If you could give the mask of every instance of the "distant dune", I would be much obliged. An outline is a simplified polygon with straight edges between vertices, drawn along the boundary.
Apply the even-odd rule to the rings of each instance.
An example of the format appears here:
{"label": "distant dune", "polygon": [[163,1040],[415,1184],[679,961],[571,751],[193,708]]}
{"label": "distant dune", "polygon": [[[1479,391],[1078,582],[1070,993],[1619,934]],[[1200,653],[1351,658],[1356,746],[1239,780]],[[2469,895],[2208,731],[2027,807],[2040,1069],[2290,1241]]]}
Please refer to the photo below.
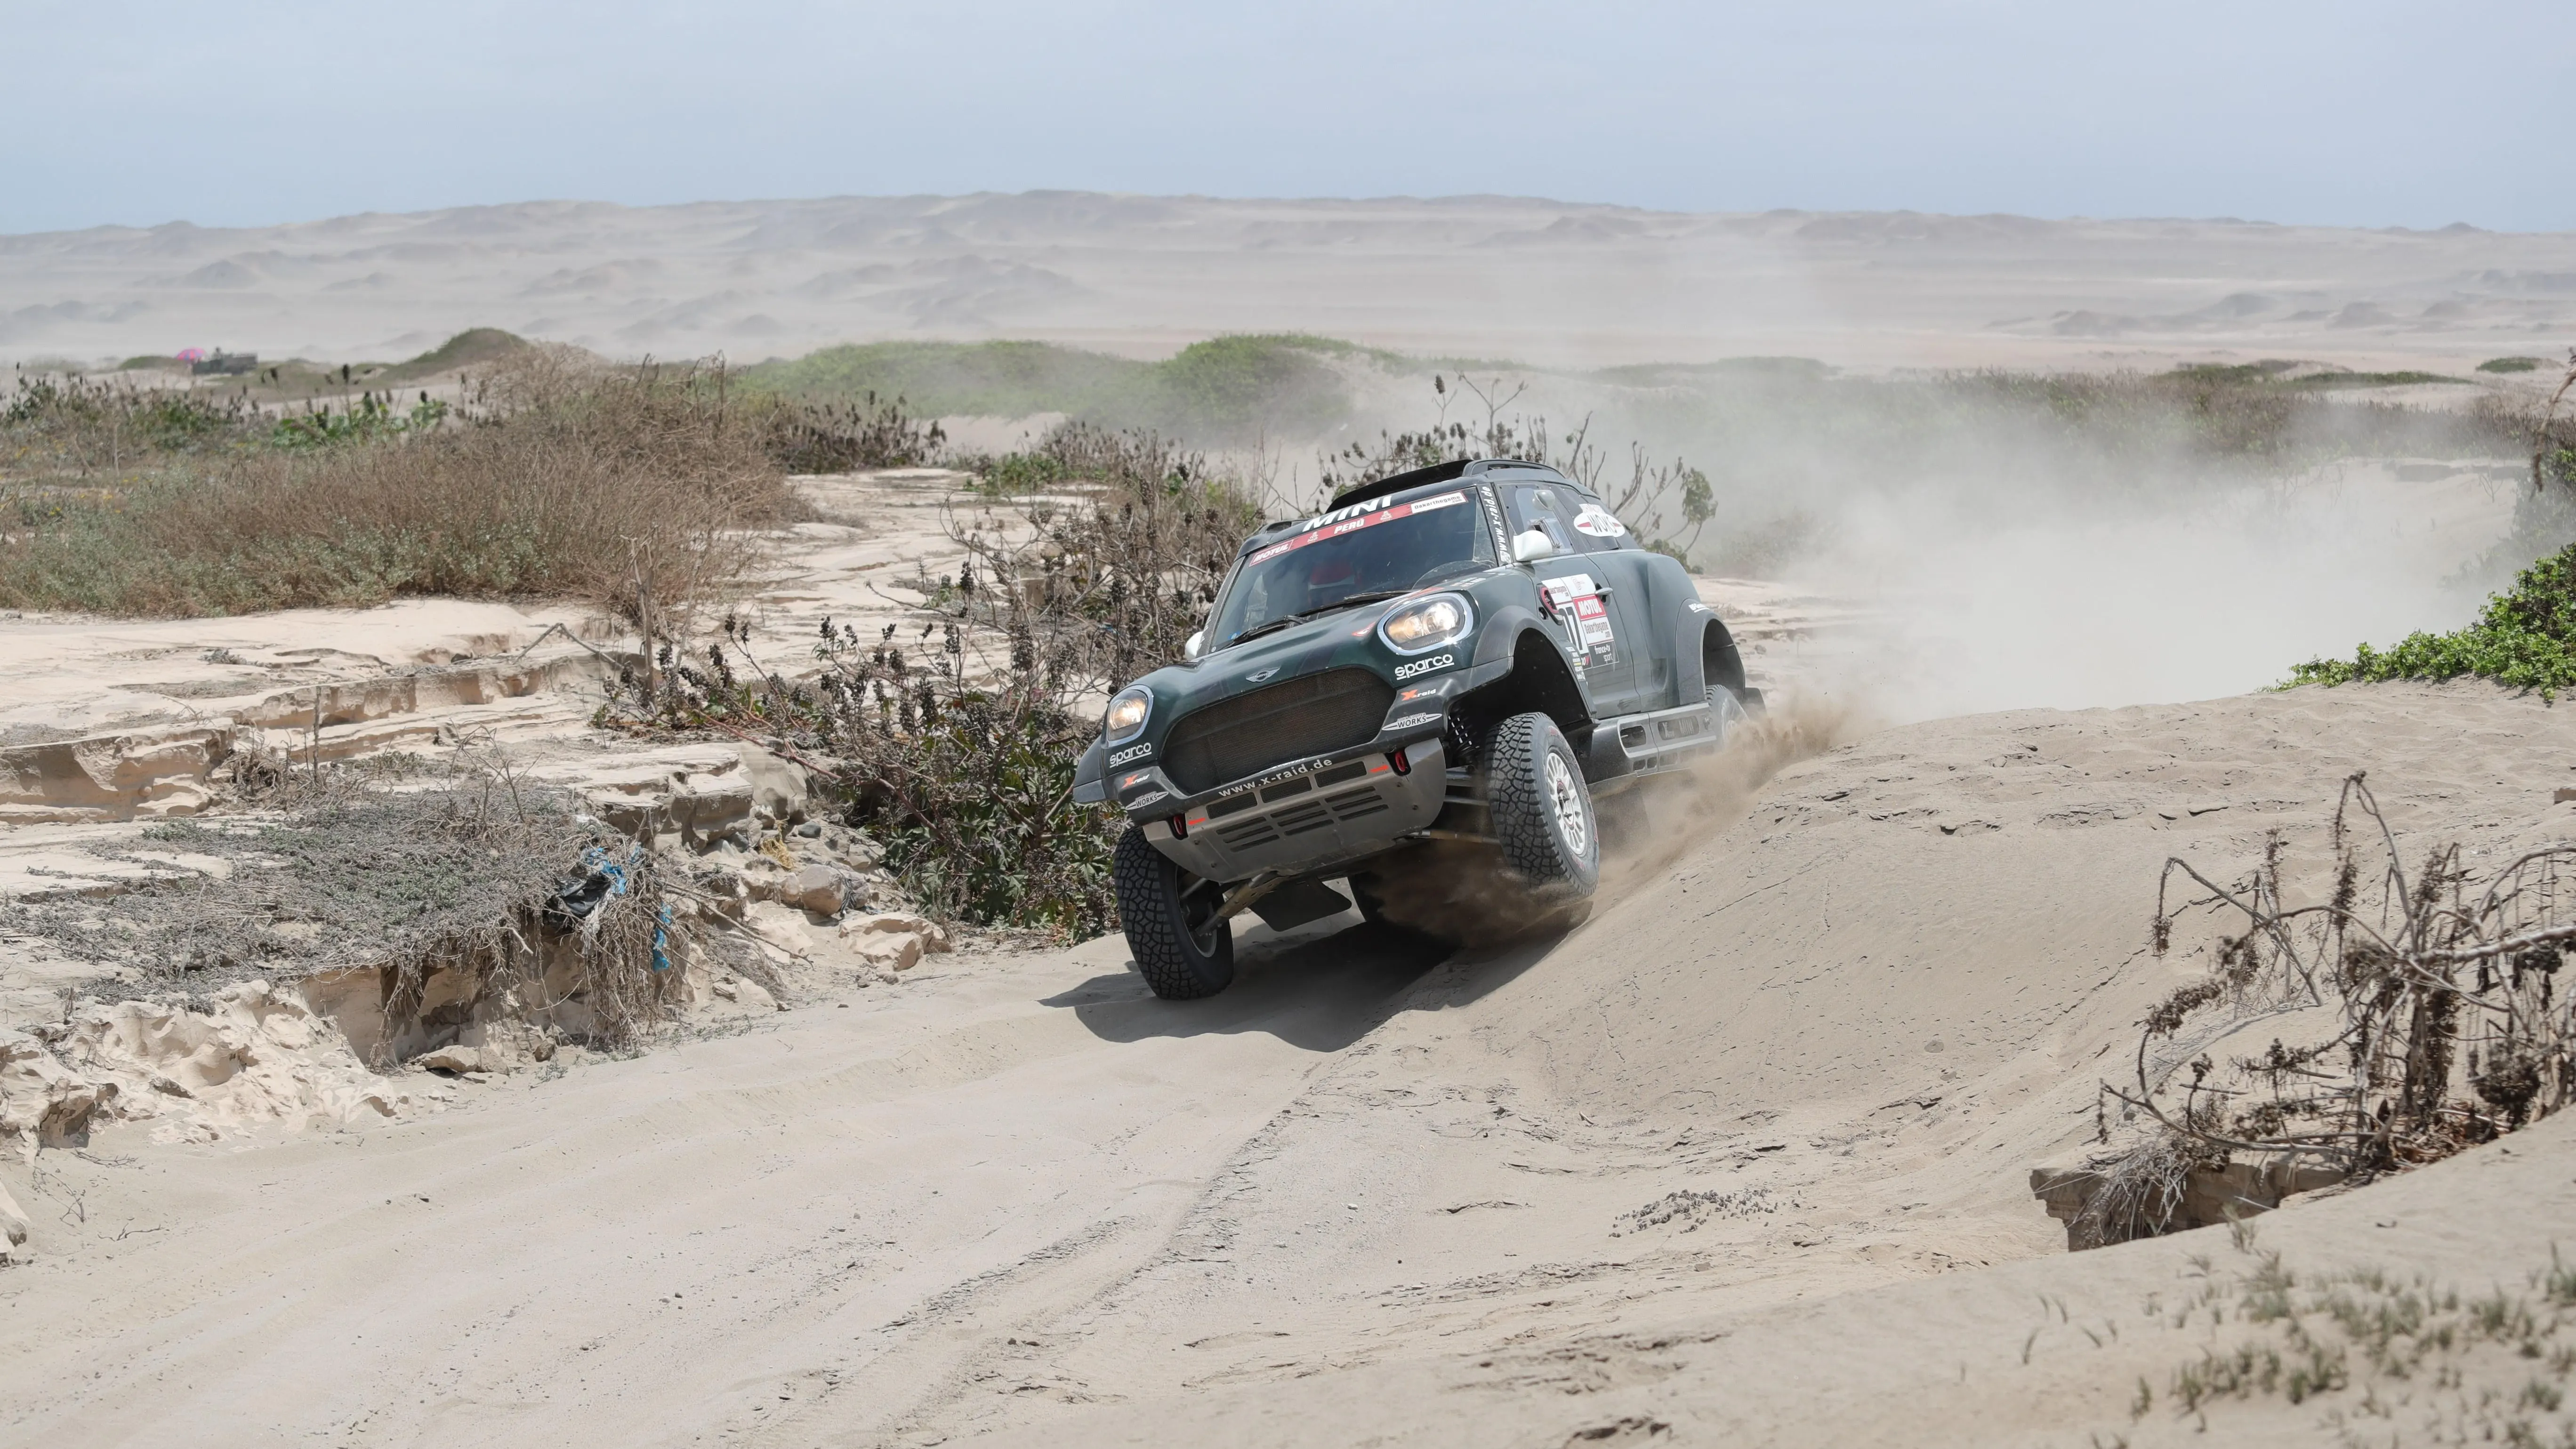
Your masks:
{"label": "distant dune", "polygon": [[2290,227],[2224,219],[2107,221],[1885,214],[1694,215],[1499,197],[1246,201],[1036,191],[1032,194],[710,203],[640,208],[542,201],[231,230],[172,224],[0,237],[0,360],[119,357],[198,346],[344,360],[412,355],[466,326],[488,325],[623,356],[725,354],[744,361],[881,338],[1041,338],[1148,356],[1218,332],[1308,331],[1419,352],[1589,365],[1792,353],[1851,367],[2152,365],[2180,358],[2329,355],[2350,365],[2455,369],[2490,356],[2551,351],[2576,327],[2576,235]]}

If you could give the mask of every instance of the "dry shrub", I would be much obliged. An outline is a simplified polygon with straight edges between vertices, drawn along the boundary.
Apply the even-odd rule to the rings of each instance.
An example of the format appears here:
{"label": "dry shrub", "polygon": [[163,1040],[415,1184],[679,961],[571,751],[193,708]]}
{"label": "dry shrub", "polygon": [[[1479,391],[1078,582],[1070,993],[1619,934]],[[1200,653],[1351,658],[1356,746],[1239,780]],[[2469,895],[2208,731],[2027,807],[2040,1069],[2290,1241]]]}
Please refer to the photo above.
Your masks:
{"label": "dry shrub", "polygon": [[[454,972],[467,988],[451,1027],[480,1004],[507,995],[511,1014],[531,1015],[571,1002],[595,1044],[621,1045],[667,1017],[674,973],[663,968],[679,955],[655,859],[576,814],[575,802],[520,781],[502,758],[468,758],[452,778],[392,790],[345,766],[321,772],[254,752],[233,761],[234,786],[277,812],[267,818],[169,822],[145,828],[139,854],[111,842],[93,850],[149,871],[142,888],[103,900],[31,900],[0,909],[0,922],[11,934],[40,939],[74,959],[128,968],[145,988],[201,995],[251,977],[292,980],[350,967],[382,970],[388,1037],[420,1024],[424,990],[434,972]],[[170,867],[172,853],[229,862],[224,876]]]}
{"label": "dry shrub", "polygon": [[926,602],[917,632],[889,625],[872,638],[826,620],[814,651],[820,674],[795,683],[750,655],[747,631],[728,626],[722,641],[691,657],[665,650],[668,685],[644,710],[660,727],[716,727],[776,741],[845,791],[853,818],[884,842],[887,862],[926,909],[949,918],[1086,936],[1116,925],[1108,865],[1124,820],[1113,808],[1072,802],[1073,771],[1097,732],[1108,692],[1174,659],[1201,622],[1240,539],[1261,520],[1248,483],[1149,433],[1112,434],[1075,425],[1057,430],[1038,450],[1057,493],[1011,499],[989,497],[947,525],[969,556],[957,574],[910,581]]}
{"label": "dry shrub", "polygon": [[528,353],[488,380],[480,409],[441,430],[314,449],[253,449],[222,454],[67,507],[0,542],[0,605],[178,617],[310,606],[361,606],[408,594],[587,598],[635,618],[691,611],[741,576],[757,547],[738,530],[777,520],[791,507],[786,486],[760,435],[729,407],[720,373],[650,365],[603,371],[559,352]]}
{"label": "dry shrub", "polygon": [[883,401],[871,391],[860,402],[797,404],[773,398],[754,404],[753,416],[768,455],[788,472],[802,474],[838,473],[856,470],[921,467],[939,463],[945,452],[947,438],[939,422],[914,418],[904,397]]}
{"label": "dry shrub", "polygon": [[[2186,1172],[2236,1162],[2306,1166],[2355,1178],[2422,1165],[2520,1127],[2576,1099],[2576,1004],[2556,993],[2555,977],[2576,935],[2576,845],[2530,851],[2476,881],[2456,844],[2428,850],[2411,870],[2361,774],[2348,778],[2333,823],[2336,877],[2324,902],[2291,906],[2283,888],[2286,849],[2276,835],[2246,879],[2222,886],[2179,858],[2167,861],[2151,943],[2162,956],[2183,913],[2214,908],[2228,924],[2217,938],[2211,975],[2177,989],[2142,1021],[2132,1086],[2101,1089],[2142,1132],[2133,1144],[2090,1165],[2130,1194],[2117,1208],[2149,1231],[2162,1230]],[[2185,881],[2206,893],[2175,905],[2165,892]],[[2105,1111],[2099,1137],[2108,1145],[2113,1125]]]}
{"label": "dry shrub", "polygon": [[[1444,462],[1491,458],[1509,459],[1550,465],[1602,497],[1647,547],[1688,564],[1688,553],[1715,512],[1714,490],[1708,475],[1678,458],[1666,463],[1653,459],[1641,443],[1630,444],[1630,472],[1624,483],[1608,477],[1608,458],[1592,440],[1589,416],[1575,431],[1555,438],[1544,415],[1505,414],[1526,391],[1526,383],[1507,386],[1499,377],[1481,385],[1467,375],[1433,375],[1437,414],[1433,423],[1419,432],[1381,433],[1376,444],[1355,443],[1319,458],[1319,486],[1325,500],[1342,487]],[[1449,413],[1465,397],[1484,413],[1481,425],[1450,418]],[[1688,524],[1688,532],[1673,536],[1680,524]]]}

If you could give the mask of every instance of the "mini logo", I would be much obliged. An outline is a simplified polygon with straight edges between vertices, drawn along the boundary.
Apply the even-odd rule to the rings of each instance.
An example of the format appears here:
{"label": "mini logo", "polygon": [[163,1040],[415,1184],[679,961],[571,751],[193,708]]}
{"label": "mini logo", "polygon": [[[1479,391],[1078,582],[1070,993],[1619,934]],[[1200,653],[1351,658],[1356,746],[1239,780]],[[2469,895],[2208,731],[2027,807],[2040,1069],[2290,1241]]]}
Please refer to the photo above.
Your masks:
{"label": "mini logo", "polygon": [[1267,680],[1280,672],[1277,666],[1252,673],[1246,676],[1247,682],[1259,683]]}
{"label": "mini logo", "polygon": [[1454,665],[1454,654],[1445,653],[1398,666],[1394,671],[1395,678],[1401,680]]}
{"label": "mini logo", "polygon": [[1109,754],[1107,763],[1113,768],[1138,759],[1149,757],[1152,753],[1152,746],[1146,742]]}

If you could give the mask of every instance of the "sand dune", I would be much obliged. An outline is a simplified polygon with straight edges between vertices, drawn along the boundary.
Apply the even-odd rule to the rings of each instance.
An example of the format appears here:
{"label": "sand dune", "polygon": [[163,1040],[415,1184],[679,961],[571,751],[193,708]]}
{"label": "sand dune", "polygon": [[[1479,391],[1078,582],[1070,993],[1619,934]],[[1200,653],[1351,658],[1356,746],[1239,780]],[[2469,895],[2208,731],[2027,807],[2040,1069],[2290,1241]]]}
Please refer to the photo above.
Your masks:
{"label": "sand dune", "polygon": [[[2193,1415],[2129,1413],[2136,1382],[2190,1360],[2216,1329],[2168,1329],[2146,1306],[2255,1269],[2215,1231],[2070,1258],[2026,1186],[2028,1167],[2087,1135],[2100,1060],[2195,962],[2144,954],[2156,862],[2176,851],[2234,870],[2278,828],[2312,864],[2342,774],[2366,766],[2408,842],[2463,838],[2485,853],[2576,823],[2551,797],[2576,749],[2558,710],[2484,686],[2321,689],[2124,711],[2028,712],[1908,725],[1790,768],[1749,797],[1716,783],[1711,819],[1617,881],[1592,921],[1560,941],[1443,962],[1339,918],[1282,938],[1251,931],[1236,989],[1202,1004],[1152,1001],[1112,937],[1055,955],[936,957],[905,990],[827,995],[728,1034],[562,1075],[468,1087],[444,1116],[230,1152],[106,1139],[90,1154],[49,1153],[35,1193],[47,1251],[0,1279],[7,1438],[67,1446],[123,1442],[183,1421],[207,1445],[318,1436],[358,1445],[535,1437],[580,1444],[1042,1442],[1394,1443],[1761,1442],[2051,1443],[2199,1438]],[[2569,1221],[2566,1131],[2557,1123],[2387,1186],[2288,1207],[2259,1228],[2301,1268],[2371,1263],[2481,1285],[2547,1262],[2547,1237]],[[2220,1442],[2333,1442],[2318,1409],[2258,1396],[2205,1411]],[[2530,1372],[2503,1352],[2467,1361],[2469,1391]],[[2430,1384],[2379,1385],[2383,1398],[2431,1407]]]}
{"label": "sand dune", "polygon": [[1215,332],[1308,331],[1412,351],[1585,365],[1791,353],[1854,367],[2153,364],[2180,357],[2331,356],[2355,367],[2459,369],[2489,356],[2546,352],[2576,317],[2576,277],[2567,236],[2294,227],[2230,220],[2100,220],[1785,212],[1704,216],[1498,197],[1252,200],[1046,193],[630,206],[540,202],[236,228],[165,225],[0,237],[0,359],[119,357],[199,346],[343,360],[408,356],[469,325],[492,325],[623,356],[727,354],[742,362],[874,337],[1040,337],[1141,355],[1162,353]]}

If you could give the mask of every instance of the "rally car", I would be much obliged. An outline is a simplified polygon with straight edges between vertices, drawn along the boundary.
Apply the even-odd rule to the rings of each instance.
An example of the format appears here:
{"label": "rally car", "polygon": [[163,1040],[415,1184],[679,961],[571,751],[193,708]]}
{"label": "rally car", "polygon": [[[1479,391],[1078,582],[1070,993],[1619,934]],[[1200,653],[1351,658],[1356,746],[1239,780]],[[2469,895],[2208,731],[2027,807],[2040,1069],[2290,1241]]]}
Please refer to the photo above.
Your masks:
{"label": "rally car", "polygon": [[1232,917],[1248,909],[1281,931],[1350,907],[1381,920],[1389,908],[1376,863],[1428,840],[1471,842],[1457,857],[1509,875],[1520,897],[1577,902],[1597,886],[1602,839],[1595,803],[1720,749],[1749,712],[1762,709],[1734,641],[1675,559],[1643,548],[1601,499],[1553,468],[1502,459],[1444,463],[1345,489],[1320,516],[1268,524],[1243,543],[1184,659],[1118,691],[1077,771],[1076,800],[1115,803],[1131,821],[1114,857],[1117,901],[1136,966],[1158,997],[1183,1000],[1221,992],[1233,979]]}

